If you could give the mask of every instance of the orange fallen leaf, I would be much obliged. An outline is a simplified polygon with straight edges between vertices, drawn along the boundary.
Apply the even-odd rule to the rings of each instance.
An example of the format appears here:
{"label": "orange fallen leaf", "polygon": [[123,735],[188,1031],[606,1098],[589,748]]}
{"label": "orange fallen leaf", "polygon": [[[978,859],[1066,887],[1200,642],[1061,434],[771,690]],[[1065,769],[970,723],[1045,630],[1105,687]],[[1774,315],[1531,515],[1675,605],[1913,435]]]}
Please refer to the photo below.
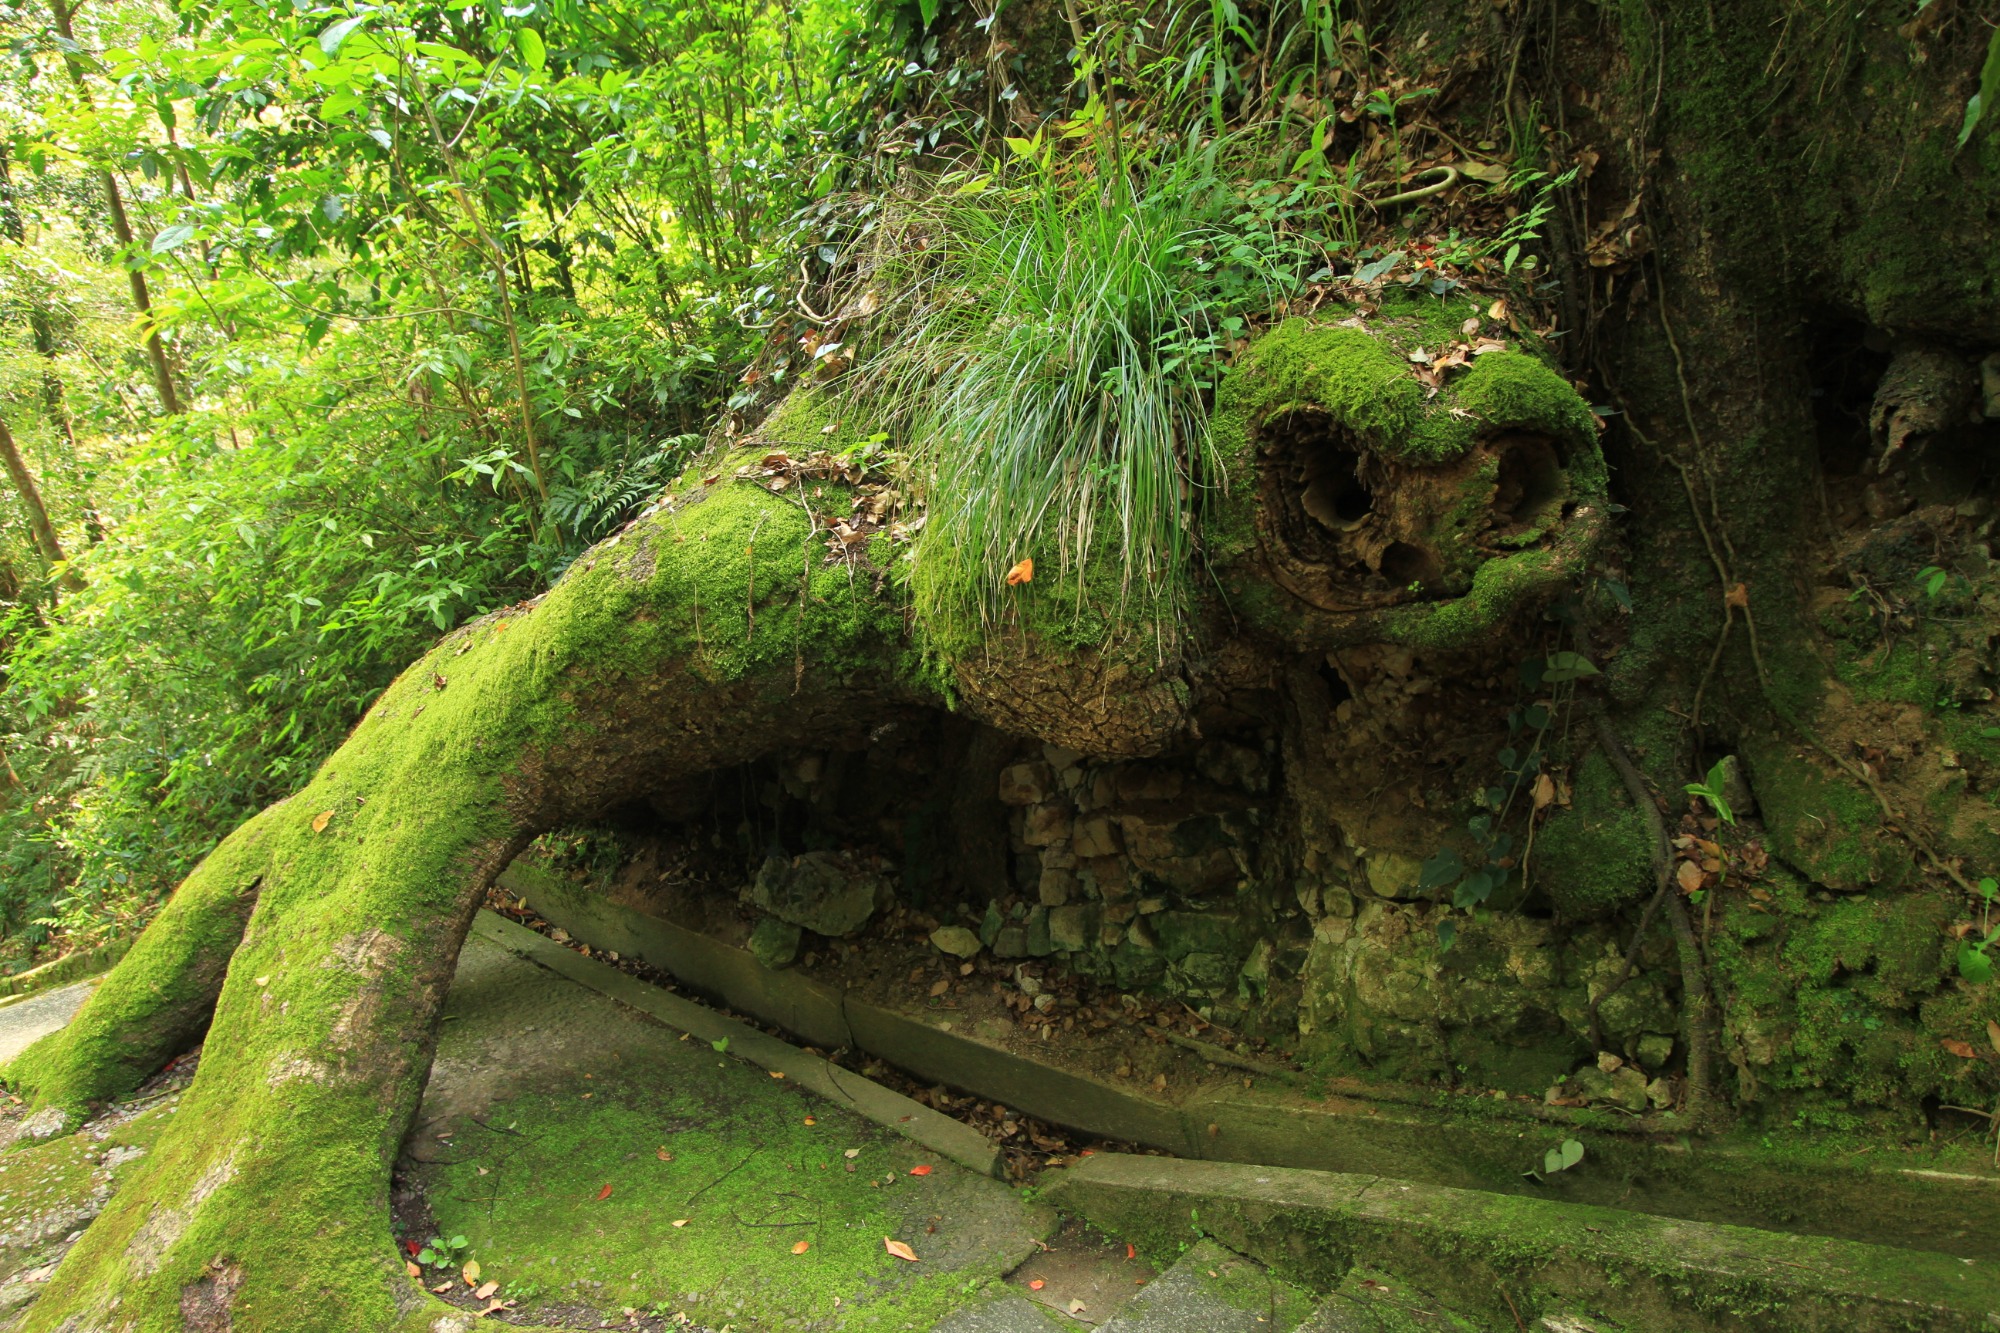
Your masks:
{"label": "orange fallen leaf", "polygon": [[674,1227],[679,1228],[685,1227],[691,1219],[684,1218],[675,1220],[670,1224]]}
{"label": "orange fallen leaf", "polygon": [[1944,1039],[1940,1042],[1944,1050],[1953,1055],[1965,1059],[1972,1059],[1977,1058],[1977,1053],[1974,1047],[1968,1042],[1958,1039]]}
{"label": "orange fallen leaf", "polygon": [[461,1274],[467,1286],[472,1287],[477,1285],[481,1271],[480,1266],[477,1261],[469,1261],[463,1266]]}
{"label": "orange fallen leaf", "polygon": [[496,1298],[490,1300],[486,1307],[476,1313],[475,1318],[483,1318],[497,1311],[511,1308],[513,1304]]}
{"label": "orange fallen leaf", "polygon": [[1038,1291],[1043,1289],[1046,1285],[1044,1280],[1040,1279],[1033,1279],[1028,1284],[1030,1290]]}
{"label": "orange fallen leaf", "polygon": [[774,1070],[770,1072],[770,1076],[774,1079],[783,1079],[787,1076],[781,1071]]}
{"label": "orange fallen leaf", "polygon": [[1749,599],[1747,587],[1744,583],[1740,582],[1729,589],[1725,596],[1725,606],[1747,610]]}
{"label": "orange fallen leaf", "polygon": [[656,1157],[663,1162],[674,1160],[674,1155],[663,1146],[657,1150]]}
{"label": "orange fallen leaf", "polygon": [[1126,1258],[1129,1260],[1136,1258],[1136,1247],[1131,1243],[1126,1244]]}
{"label": "orange fallen leaf", "polygon": [[1703,881],[1702,869],[1692,861],[1682,861],[1676,871],[1676,880],[1684,893],[1693,893],[1699,889]]}
{"label": "orange fallen leaf", "polygon": [[1005,582],[1009,587],[1031,582],[1034,576],[1034,563],[1032,558],[1025,558],[1010,568],[1005,577]]}
{"label": "orange fallen leaf", "polygon": [[900,1241],[885,1237],[884,1242],[885,1250],[891,1255],[909,1262],[918,1262],[918,1257],[908,1245]]}
{"label": "orange fallen leaf", "polygon": [[491,1298],[498,1288],[497,1280],[488,1280],[474,1291],[475,1298],[483,1300]]}
{"label": "orange fallen leaf", "polygon": [[453,1283],[448,1279],[430,1289],[435,1294],[443,1294],[452,1290]]}
{"label": "orange fallen leaf", "polygon": [[416,1263],[406,1260],[406,1270],[409,1277],[418,1278],[422,1276],[422,1270]]}
{"label": "orange fallen leaf", "polygon": [[334,811],[329,809],[315,816],[311,823],[312,830],[316,833],[323,832],[333,817]]}
{"label": "orange fallen leaf", "polygon": [[806,1253],[810,1247],[809,1242],[802,1240],[793,1245],[791,1252],[796,1255]]}
{"label": "orange fallen leaf", "polygon": [[803,1123],[807,1126],[811,1126],[816,1125],[816,1118],[810,1115],[805,1117]]}
{"label": "orange fallen leaf", "polygon": [[919,1164],[910,1169],[909,1174],[913,1176],[926,1176],[932,1173],[933,1167],[928,1164]]}
{"label": "orange fallen leaf", "polygon": [[601,1189],[596,1197],[600,1201],[609,1197],[614,1189],[612,1183],[606,1183]]}

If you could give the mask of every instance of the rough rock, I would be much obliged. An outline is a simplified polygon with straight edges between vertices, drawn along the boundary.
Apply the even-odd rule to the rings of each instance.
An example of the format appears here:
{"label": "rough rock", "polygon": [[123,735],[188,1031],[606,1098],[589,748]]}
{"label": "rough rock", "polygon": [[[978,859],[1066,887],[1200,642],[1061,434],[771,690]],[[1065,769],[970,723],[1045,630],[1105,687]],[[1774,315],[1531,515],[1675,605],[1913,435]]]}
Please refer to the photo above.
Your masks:
{"label": "rough rock", "polygon": [[798,955],[802,932],[798,925],[771,917],[767,917],[760,920],[753,929],[747,943],[748,950],[765,968],[782,969],[791,965]]}
{"label": "rough rock", "polygon": [[752,901],[772,916],[823,935],[840,937],[860,928],[890,896],[890,886],[880,874],[850,865],[832,852],[810,852],[794,858],[767,857],[752,889]]}
{"label": "rough rock", "polygon": [[955,957],[970,959],[982,951],[983,945],[978,935],[970,929],[962,926],[946,925],[933,930],[929,938],[933,946],[942,952]]}
{"label": "rough rock", "polygon": [[1028,761],[1008,766],[1000,772],[998,796],[1003,803],[1013,806],[1035,806],[1047,801],[1053,793],[1055,785],[1054,775],[1047,763]]}
{"label": "rough rock", "polygon": [[1116,825],[1108,817],[1096,816],[1075,821],[1072,834],[1072,849],[1079,858],[1093,859],[1114,857],[1123,850],[1123,843]]}

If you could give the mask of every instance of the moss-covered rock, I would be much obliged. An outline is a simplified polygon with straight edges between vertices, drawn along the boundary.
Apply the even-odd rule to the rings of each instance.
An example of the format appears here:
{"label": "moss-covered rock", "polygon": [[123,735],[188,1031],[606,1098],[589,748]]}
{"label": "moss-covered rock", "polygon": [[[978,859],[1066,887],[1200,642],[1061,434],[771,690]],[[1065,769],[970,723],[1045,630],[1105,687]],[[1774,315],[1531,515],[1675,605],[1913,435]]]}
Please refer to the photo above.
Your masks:
{"label": "moss-covered rock", "polygon": [[1287,321],[1246,349],[1223,381],[1212,423],[1215,445],[1231,489],[1207,519],[1206,550],[1236,610],[1264,632],[1305,645],[1385,640],[1434,648],[1466,647],[1502,628],[1525,607],[1576,577],[1603,528],[1605,471],[1590,409],[1561,376],[1523,351],[1492,350],[1436,389],[1416,378],[1400,343],[1409,342],[1408,321],[1391,318],[1379,328]]}
{"label": "moss-covered rock", "polygon": [[1558,910],[1571,919],[1584,920],[1604,917],[1648,895],[1654,886],[1650,849],[1652,835],[1642,815],[1633,805],[1610,761],[1594,750],[1576,767],[1571,808],[1556,811],[1537,833],[1532,863],[1534,879]]}

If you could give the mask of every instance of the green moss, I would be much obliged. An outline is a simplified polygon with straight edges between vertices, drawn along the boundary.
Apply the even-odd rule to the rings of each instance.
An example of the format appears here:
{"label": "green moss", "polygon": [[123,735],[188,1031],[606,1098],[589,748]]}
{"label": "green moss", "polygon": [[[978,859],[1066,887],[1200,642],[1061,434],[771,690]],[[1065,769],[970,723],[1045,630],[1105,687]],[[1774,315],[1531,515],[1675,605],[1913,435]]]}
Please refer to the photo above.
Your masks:
{"label": "green moss", "polygon": [[[947,1163],[922,1178],[908,1172],[935,1157],[903,1138],[775,1086],[762,1072],[731,1063],[696,1090],[612,1075],[572,1088],[495,1104],[481,1119],[458,1125],[459,1159],[437,1170],[431,1185],[433,1213],[442,1234],[465,1234],[484,1274],[527,1305],[578,1300],[597,1307],[682,1311],[706,1326],[925,1329],[1000,1273],[995,1256],[933,1272],[958,1237],[926,1232],[927,1219],[947,1209],[954,1182]],[[904,1240],[921,1258],[914,1266],[887,1253],[884,1237]]]}
{"label": "green moss", "polygon": [[1589,919],[1609,914],[1648,895],[1654,885],[1649,846],[1652,836],[1642,815],[1632,804],[1612,765],[1599,751],[1591,751],[1575,770],[1572,807],[1556,813],[1537,834],[1533,859],[1535,878],[1557,909],[1570,919]]}
{"label": "green moss", "polygon": [[750,438],[755,445],[784,450],[798,456],[823,450],[841,454],[866,442],[876,431],[864,407],[847,396],[801,386],[780,402]]}
{"label": "green moss", "polygon": [[1843,777],[1829,776],[1799,748],[1774,737],[1746,737],[1742,748],[1752,786],[1766,820],[1772,849],[1810,878],[1837,889],[1854,891],[1876,886],[1890,889],[1914,877],[1917,868],[1907,844],[1883,830],[1881,810],[1871,795]]}

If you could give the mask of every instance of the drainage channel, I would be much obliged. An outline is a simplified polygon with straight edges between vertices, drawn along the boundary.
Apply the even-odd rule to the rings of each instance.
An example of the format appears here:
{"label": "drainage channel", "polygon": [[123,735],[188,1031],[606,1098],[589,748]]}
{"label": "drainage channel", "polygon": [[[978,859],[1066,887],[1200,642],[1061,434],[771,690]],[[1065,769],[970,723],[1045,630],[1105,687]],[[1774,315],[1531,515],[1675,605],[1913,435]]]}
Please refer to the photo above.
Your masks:
{"label": "drainage channel", "polygon": [[[521,859],[501,874],[497,886],[577,944],[646,964],[691,991],[822,1051],[860,1051],[921,1085],[945,1085],[1089,1140],[1131,1145],[1183,1158],[1348,1173],[1560,1204],[1591,1204],[1673,1218],[1839,1238],[1986,1259],[2000,1230],[2000,1173],[1924,1159],[1893,1163],[1773,1148],[1751,1139],[1698,1142],[1685,1135],[1628,1133],[1423,1103],[1314,1093],[1291,1076],[1216,1083],[1176,1101],[1033,1059],[953,1027],[949,1019],[897,1011],[792,971],[768,969],[747,951],[618,902]],[[1586,1167],[1534,1185],[1521,1173],[1550,1144],[1567,1136],[1584,1143]],[[626,977],[631,986],[663,994],[645,982]],[[995,1174],[1024,1176],[995,1163]]]}

